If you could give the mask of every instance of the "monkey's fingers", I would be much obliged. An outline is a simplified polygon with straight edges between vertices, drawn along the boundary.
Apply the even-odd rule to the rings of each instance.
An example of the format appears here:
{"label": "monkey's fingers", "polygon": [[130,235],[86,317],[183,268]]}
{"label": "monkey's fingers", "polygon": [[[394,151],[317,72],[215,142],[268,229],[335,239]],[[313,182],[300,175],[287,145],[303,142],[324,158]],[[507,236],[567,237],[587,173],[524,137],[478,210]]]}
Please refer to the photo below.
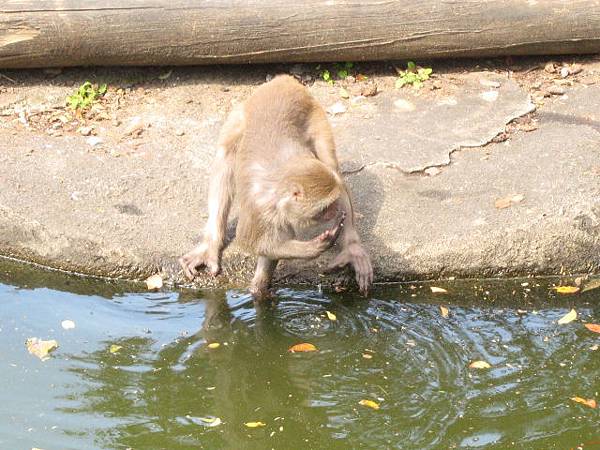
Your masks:
{"label": "monkey's fingers", "polygon": [[197,274],[197,273],[196,269],[188,263],[185,257],[180,257],[178,261],[184,273],[185,277],[189,279],[191,282]]}

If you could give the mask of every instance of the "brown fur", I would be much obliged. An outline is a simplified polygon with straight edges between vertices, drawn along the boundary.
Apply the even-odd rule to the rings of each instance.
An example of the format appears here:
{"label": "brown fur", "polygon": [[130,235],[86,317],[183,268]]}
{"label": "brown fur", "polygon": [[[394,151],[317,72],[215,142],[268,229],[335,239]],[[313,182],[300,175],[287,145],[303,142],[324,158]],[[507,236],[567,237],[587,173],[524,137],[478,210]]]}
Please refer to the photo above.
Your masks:
{"label": "brown fur", "polygon": [[[209,193],[209,217],[203,242],[180,260],[186,276],[192,278],[197,272],[197,267],[206,266],[216,275],[220,267],[220,256],[224,243],[224,231],[232,197],[238,198],[240,209],[236,236],[241,245],[260,256],[252,290],[258,296],[267,290],[278,259],[287,258],[313,258],[333,244],[340,232],[342,233],[342,251],[334,261],[334,267],[353,264],[362,291],[366,292],[372,280],[372,270],[369,258],[362,246],[355,229],[351,200],[340,176],[332,132],[324,111],[302,85],[290,76],[279,76],[258,88],[246,102],[231,113],[222,130]],[[323,219],[331,209],[339,210],[344,224],[343,230],[339,224],[310,241],[295,240],[295,230]]]}

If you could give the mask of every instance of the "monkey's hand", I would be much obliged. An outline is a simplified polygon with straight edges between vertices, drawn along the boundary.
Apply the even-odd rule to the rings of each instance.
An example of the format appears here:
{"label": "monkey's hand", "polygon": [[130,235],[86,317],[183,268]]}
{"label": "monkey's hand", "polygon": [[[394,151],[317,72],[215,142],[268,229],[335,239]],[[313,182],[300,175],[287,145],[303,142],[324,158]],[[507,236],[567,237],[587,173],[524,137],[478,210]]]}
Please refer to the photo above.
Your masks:
{"label": "monkey's hand", "polygon": [[345,214],[342,214],[340,218],[335,227],[326,230],[318,236],[311,241],[314,245],[315,253],[315,257],[319,255],[323,252],[331,247],[336,241],[340,234],[343,229],[345,217]]}
{"label": "monkey's hand", "polygon": [[212,252],[206,244],[202,243],[183,256],[178,259],[185,275],[189,280],[193,280],[198,273],[198,269],[205,268],[215,277],[220,271],[220,264],[218,252]]}
{"label": "monkey's hand", "polygon": [[359,287],[360,292],[365,296],[367,295],[373,281],[373,271],[369,255],[367,253],[360,242],[353,242],[348,244],[347,244],[328,267],[326,271],[331,272],[342,268],[349,264],[352,264],[356,277],[356,281]]}

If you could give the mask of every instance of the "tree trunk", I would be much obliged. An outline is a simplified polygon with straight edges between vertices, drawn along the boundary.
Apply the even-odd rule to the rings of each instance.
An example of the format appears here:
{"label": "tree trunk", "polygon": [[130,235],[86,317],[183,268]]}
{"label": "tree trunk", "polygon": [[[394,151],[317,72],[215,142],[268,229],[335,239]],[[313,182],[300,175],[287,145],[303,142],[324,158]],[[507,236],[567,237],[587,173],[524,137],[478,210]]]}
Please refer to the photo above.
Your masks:
{"label": "tree trunk", "polygon": [[390,59],[538,54],[591,53],[600,52],[600,1],[594,0],[244,0],[1,0],[0,5],[0,68],[11,68],[92,65],[163,65],[375,60]]}

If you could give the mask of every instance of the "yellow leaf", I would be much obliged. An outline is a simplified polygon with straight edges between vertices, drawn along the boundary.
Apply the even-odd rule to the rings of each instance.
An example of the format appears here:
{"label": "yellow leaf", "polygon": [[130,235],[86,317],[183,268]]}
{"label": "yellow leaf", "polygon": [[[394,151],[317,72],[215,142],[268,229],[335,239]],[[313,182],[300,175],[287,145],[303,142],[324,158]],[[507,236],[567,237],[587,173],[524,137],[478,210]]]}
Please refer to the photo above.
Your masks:
{"label": "yellow leaf", "polygon": [[479,360],[475,361],[474,361],[469,364],[469,368],[482,369],[487,369],[491,368],[491,365],[485,361]]}
{"label": "yellow leaf", "polygon": [[588,323],[583,325],[589,330],[596,333],[600,333],[600,325],[598,324],[592,324]]}
{"label": "yellow leaf", "polygon": [[163,285],[163,280],[161,276],[157,274],[156,274],[149,277],[145,280],[147,285],[147,289],[149,290],[160,289]]}
{"label": "yellow leaf", "polygon": [[332,321],[336,321],[337,319],[336,315],[330,312],[331,311],[326,311],[326,314],[329,320]]}
{"label": "yellow leaf", "polygon": [[58,348],[58,342],[55,340],[49,340],[45,341],[35,337],[27,339],[26,344],[27,349],[29,353],[38,357],[43,361],[49,359],[49,353],[57,348]]}
{"label": "yellow leaf", "polygon": [[340,88],[339,93],[340,97],[346,99],[347,99],[351,96],[345,88]]}
{"label": "yellow leaf", "polygon": [[374,401],[366,399],[363,399],[358,402],[360,405],[368,407],[376,410],[380,409],[380,408],[379,404]]}
{"label": "yellow leaf", "polygon": [[215,349],[220,347],[220,343],[216,342],[215,342],[208,344],[208,346],[207,347],[211,349]]}
{"label": "yellow leaf", "polygon": [[301,343],[293,346],[288,349],[288,351],[293,353],[296,352],[310,352],[317,351],[317,349],[313,344],[309,343]]}
{"label": "yellow leaf", "polygon": [[448,308],[447,308],[442,305],[440,305],[440,308],[441,314],[443,318],[447,318],[449,314],[449,312]]}
{"label": "yellow leaf", "polygon": [[432,286],[430,288],[432,293],[447,293],[448,291],[446,289],[438,287]]}
{"label": "yellow leaf", "polygon": [[266,424],[260,421],[256,421],[258,422],[248,422],[244,423],[245,426],[249,428],[255,428],[262,427],[266,426]]}
{"label": "yellow leaf", "polygon": [[569,323],[573,321],[577,318],[577,313],[575,309],[571,309],[569,313],[568,313],[560,319],[558,320],[558,324],[565,324]]}
{"label": "yellow leaf", "polygon": [[122,346],[116,344],[112,344],[109,349],[109,352],[113,354],[117,353],[117,352],[123,348]]}
{"label": "yellow leaf", "polygon": [[586,399],[579,397],[572,397],[571,400],[585,405],[589,407],[594,409],[597,407],[597,403],[595,399]]}
{"label": "yellow leaf", "polygon": [[553,288],[557,293],[562,294],[573,294],[579,292],[579,287],[573,286],[556,286],[558,287],[553,287]]}

